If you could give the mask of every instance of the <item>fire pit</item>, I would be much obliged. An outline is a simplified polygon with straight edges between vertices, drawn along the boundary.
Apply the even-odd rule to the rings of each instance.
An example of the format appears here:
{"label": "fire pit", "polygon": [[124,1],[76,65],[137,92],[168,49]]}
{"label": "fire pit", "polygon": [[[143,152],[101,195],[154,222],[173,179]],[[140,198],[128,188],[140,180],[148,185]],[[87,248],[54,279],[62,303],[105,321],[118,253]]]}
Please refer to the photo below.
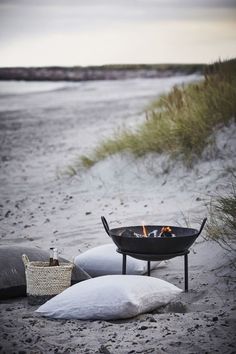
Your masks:
{"label": "fire pit", "polygon": [[131,226],[110,229],[105,217],[101,217],[105,229],[107,233],[118,247],[117,252],[122,253],[123,255],[123,260],[122,273],[126,275],[126,255],[139,259],[148,261],[148,275],[150,275],[150,261],[167,260],[179,256],[184,256],[185,274],[185,291],[188,291],[188,257],[189,249],[199,235],[202,231],[207,220],[207,218],[204,219],[199,230],[191,228],[186,228],[174,226],[155,225]]}

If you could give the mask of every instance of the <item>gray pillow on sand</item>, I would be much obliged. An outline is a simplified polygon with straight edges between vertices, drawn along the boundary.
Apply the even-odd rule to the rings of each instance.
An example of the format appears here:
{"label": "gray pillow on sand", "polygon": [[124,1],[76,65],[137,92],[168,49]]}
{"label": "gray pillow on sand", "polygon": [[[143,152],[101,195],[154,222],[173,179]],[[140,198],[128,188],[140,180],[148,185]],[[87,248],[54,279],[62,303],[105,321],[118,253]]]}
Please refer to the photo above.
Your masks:
{"label": "gray pillow on sand", "polygon": [[[45,251],[35,248],[22,247],[16,246],[0,246],[0,299],[7,299],[17,297],[26,296],[26,285],[25,270],[24,265],[22,259],[22,254],[26,254],[31,261],[49,261],[49,252]],[[73,268],[72,277],[72,285],[80,281],[85,280],[91,277],[78,266]],[[68,261],[60,257],[61,261],[67,262]]]}
{"label": "gray pillow on sand", "polygon": [[[101,246],[95,247],[79,255],[74,259],[74,263],[78,266],[82,267],[85,271],[89,273],[91,277],[95,277],[105,275],[122,274],[122,255],[116,252],[117,246],[114,244],[106,244]],[[129,256],[127,256],[127,263],[126,272],[127,274],[136,275],[143,274],[147,273],[147,261],[139,260]],[[161,262],[151,262],[151,269],[154,269]]]}
{"label": "gray pillow on sand", "polygon": [[111,320],[129,318],[155,309],[168,303],[183,291],[175,286],[163,280],[152,277],[132,275],[109,275],[90,279],[78,284],[74,285],[48,301],[35,311],[43,316],[61,319],[101,320]]}

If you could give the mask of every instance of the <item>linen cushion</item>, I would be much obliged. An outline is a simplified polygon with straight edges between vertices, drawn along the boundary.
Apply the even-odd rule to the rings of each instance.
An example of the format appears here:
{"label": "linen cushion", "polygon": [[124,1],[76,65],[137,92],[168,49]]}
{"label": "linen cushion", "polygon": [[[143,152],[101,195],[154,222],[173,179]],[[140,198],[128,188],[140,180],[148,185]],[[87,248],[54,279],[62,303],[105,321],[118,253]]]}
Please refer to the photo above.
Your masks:
{"label": "linen cushion", "polygon": [[[91,277],[95,277],[104,275],[121,274],[122,272],[122,254],[116,253],[117,246],[114,244],[106,244],[101,246],[95,247],[75,257],[74,262],[76,265],[84,269]],[[127,260],[126,273],[133,275],[145,274],[147,271],[147,262],[133,258],[134,257],[127,256]],[[161,262],[151,262],[151,269],[153,269]]]}
{"label": "linen cushion", "polygon": [[45,303],[36,310],[40,315],[53,318],[66,319],[97,320],[108,320],[129,318],[155,309],[168,303],[183,290],[163,280],[152,277],[132,275],[108,275],[90,279],[72,286]]}

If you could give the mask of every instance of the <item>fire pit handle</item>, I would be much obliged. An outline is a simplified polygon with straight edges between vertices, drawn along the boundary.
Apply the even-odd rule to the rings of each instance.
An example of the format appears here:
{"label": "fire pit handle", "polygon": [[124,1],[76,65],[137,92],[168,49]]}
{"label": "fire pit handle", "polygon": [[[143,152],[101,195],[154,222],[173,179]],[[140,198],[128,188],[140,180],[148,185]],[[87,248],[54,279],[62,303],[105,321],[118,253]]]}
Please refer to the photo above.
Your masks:
{"label": "fire pit handle", "polygon": [[203,229],[207,220],[207,218],[204,218],[199,231],[198,233],[198,237],[199,236]]}
{"label": "fire pit handle", "polygon": [[109,237],[110,235],[110,231],[109,226],[105,217],[103,216],[101,216],[101,218],[104,228],[108,235]]}

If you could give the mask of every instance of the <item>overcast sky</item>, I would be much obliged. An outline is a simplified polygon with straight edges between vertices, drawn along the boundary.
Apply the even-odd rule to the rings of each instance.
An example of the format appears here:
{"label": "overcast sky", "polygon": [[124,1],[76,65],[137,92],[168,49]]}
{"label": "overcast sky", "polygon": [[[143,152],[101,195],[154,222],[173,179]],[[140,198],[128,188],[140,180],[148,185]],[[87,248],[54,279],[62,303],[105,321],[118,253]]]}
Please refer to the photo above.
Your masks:
{"label": "overcast sky", "polygon": [[236,0],[230,0],[4,0],[0,0],[0,66],[34,66],[57,65],[97,65],[117,63],[196,63],[203,62],[207,63],[222,59],[236,57]]}

